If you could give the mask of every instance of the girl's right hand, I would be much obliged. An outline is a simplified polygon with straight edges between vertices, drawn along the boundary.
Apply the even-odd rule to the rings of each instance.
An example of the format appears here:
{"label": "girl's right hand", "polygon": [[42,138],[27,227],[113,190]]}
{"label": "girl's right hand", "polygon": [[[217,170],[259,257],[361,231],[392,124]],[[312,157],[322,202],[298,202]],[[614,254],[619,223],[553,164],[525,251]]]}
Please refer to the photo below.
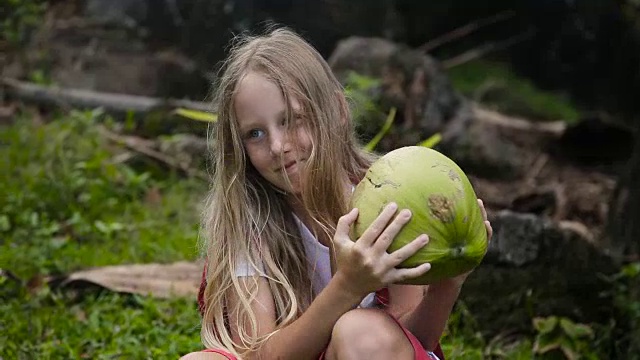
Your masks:
{"label": "girl's right hand", "polygon": [[429,262],[413,268],[395,268],[400,264],[428,243],[428,236],[423,234],[401,248],[391,253],[387,253],[387,249],[402,228],[411,219],[411,213],[407,208],[399,212],[396,203],[389,203],[376,219],[355,242],[350,239],[349,234],[352,224],[357,220],[358,210],[354,209],[339,219],[333,241],[335,246],[337,266],[336,276],[341,276],[346,280],[352,293],[359,296],[364,296],[389,284],[417,277],[427,272],[431,266]]}

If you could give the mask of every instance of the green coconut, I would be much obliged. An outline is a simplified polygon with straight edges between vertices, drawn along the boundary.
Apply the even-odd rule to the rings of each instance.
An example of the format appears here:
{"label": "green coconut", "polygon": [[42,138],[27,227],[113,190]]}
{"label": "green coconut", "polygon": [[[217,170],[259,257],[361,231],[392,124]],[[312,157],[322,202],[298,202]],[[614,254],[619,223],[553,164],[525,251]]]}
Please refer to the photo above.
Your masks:
{"label": "green coconut", "polygon": [[396,202],[400,209],[410,209],[413,217],[401,230],[387,250],[393,252],[412,241],[421,234],[427,234],[430,240],[428,244],[401,264],[400,268],[411,268],[427,262],[431,263],[431,269],[421,277],[404,281],[403,284],[429,284],[467,272],[478,266],[486,253],[488,242],[483,216],[474,190],[466,175],[456,163],[438,151],[420,146],[408,146],[391,151],[374,162],[355,189],[351,201],[351,206],[359,209],[359,216],[352,228],[352,240],[358,239],[381,212],[388,203]]}

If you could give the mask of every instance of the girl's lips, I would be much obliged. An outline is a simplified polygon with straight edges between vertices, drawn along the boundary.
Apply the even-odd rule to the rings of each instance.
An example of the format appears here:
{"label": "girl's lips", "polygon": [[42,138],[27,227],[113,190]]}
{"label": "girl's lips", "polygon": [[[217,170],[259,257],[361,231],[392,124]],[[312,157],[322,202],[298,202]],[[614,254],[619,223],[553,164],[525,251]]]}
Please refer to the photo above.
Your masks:
{"label": "girl's lips", "polygon": [[297,168],[297,162],[294,161],[294,162],[289,163],[284,166],[284,170],[289,173],[290,172],[291,172]]}
{"label": "girl's lips", "polygon": [[300,161],[292,161],[288,163],[286,163],[282,169],[284,172],[291,173],[296,171],[298,167],[298,164],[303,161],[302,160]]}

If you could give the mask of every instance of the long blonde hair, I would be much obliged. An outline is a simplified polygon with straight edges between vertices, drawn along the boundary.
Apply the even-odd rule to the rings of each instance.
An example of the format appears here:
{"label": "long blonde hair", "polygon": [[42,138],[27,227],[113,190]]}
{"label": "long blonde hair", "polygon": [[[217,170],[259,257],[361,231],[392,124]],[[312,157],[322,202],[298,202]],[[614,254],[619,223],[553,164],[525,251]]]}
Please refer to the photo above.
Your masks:
{"label": "long blonde hair", "polygon": [[[237,39],[222,69],[215,92],[218,120],[212,127],[211,139],[212,143],[213,177],[202,220],[202,238],[208,267],[207,284],[204,293],[205,306],[201,334],[203,344],[208,348],[223,348],[238,356],[256,350],[271,334],[260,338],[252,335],[257,333],[257,319],[250,306],[257,293],[257,285],[247,289],[240,285],[236,273],[239,259],[247,262],[256,272],[267,278],[276,308],[276,331],[295,320],[311,303],[313,296],[310,271],[298,229],[293,220],[292,210],[284,194],[269,184],[253,167],[247,157],[237,126],[234,108],[234,98],[239,82],[248,72],[255,71],[262,74],[279,86],[288,107],[288,119],[292,111],[289,99],[294,98],[300,102],[307,118],[305,125],[311,136],[313,145],[306,166],[300,199],[324,237],[332,237],[339,217],[348,212],[348,204],[344,194],[344,179],[360,180],[374,157],[360,149],[355,138],[350,116],[342,87],[321,55],[301,37],[288,29],[280,28],[258,37],[244,36]],[[233,342],[228,321],[229,313],[249,322],[250,332],[238,326],[239,343]],[[231,309],[228,300],[232,291],[241,300]]]}

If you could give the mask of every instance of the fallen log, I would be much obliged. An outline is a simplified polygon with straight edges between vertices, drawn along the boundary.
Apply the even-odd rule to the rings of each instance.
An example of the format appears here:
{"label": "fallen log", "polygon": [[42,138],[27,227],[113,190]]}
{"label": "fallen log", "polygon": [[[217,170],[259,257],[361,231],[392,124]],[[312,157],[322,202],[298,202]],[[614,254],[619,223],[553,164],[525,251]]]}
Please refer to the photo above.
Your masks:
{"label": "fallen log", "polygon": [[171,168],[181,171],[187,175],[205,181],[209,180],[207,174],[197,169],[189,167],[188,165],[181,162],[177,159],[154,149],[154,142],[134,136],[121,135],[110,131],[103,126],[99,127],[100,132],[103,136],[111,141],[122,144],[131,150],[160,162]]}
{"label": "fallen log", "polygon": [[83,89],[73,89],[44,86],[9,78],[1,77],[0,84],[6,94],[22,101],[44,106],[68,108],[101,108],[106,112],[111,114],[144,113],[160,110],[172,111],[177,108],[184,108],[208,112],[214,111],[213,105],[209,103],[182,99],[170,99],[124,94],[100,92]]}
{"label": "fallen log", "polygon": [[525,132],[534,132],[546,134],[550,136],[558,138],[567,130],[567,123],[563,120],[543,122],[533,122],[526,119],[513,116],[509,116],[481,106],[474,103],[472,109],[476,120],[484,123]]}

